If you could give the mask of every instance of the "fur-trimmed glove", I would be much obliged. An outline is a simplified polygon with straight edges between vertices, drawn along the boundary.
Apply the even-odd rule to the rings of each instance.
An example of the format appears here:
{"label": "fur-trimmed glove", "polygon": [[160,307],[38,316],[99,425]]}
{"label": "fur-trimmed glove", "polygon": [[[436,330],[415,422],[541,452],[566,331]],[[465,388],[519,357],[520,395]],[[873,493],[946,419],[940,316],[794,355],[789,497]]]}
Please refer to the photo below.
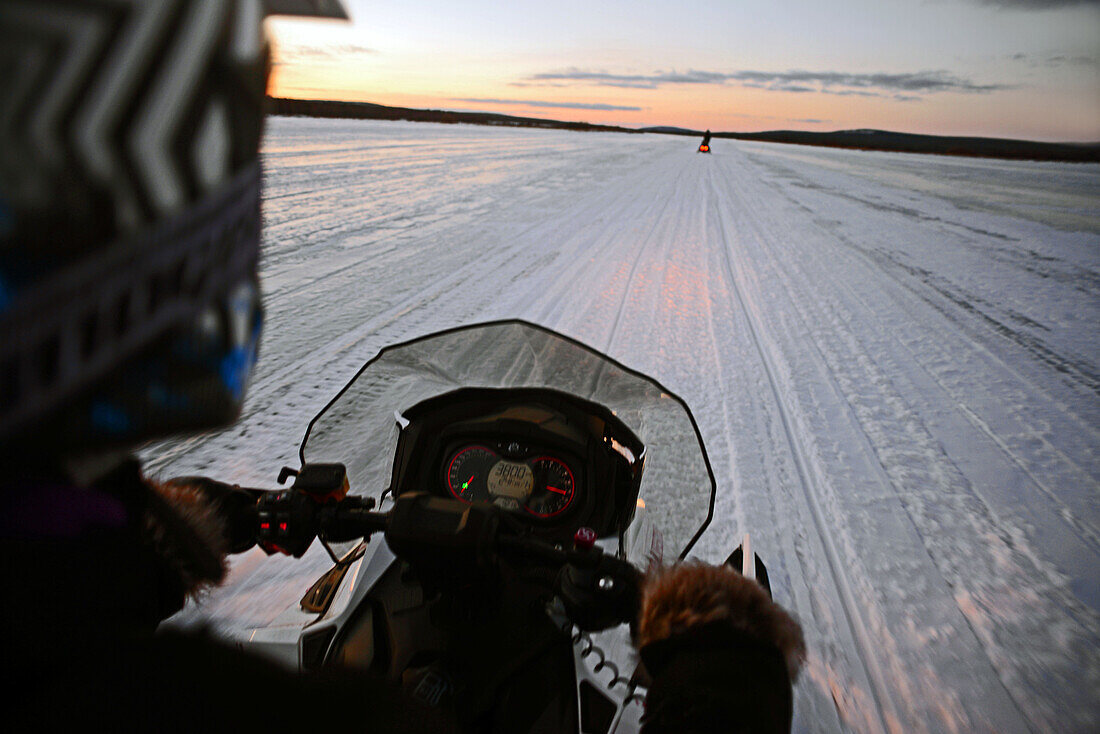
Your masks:
{"label": "fur-trimmed glove", "polygon": [[256,507],[258,495],[240,487],[202,476],[187,476],[170,479],[163,483],[160,494],[175,498],[191,493],[198,495],[216,514],[224,536],[226,550],[230,553],[242,553],[256,544]]}
{"label": "fur-trimmed glove", "polygon": [[801,627],[755,581],[747,579],[727,566],[713,566],[695,562],[688,562],[650,572],[644,583],[635,643],[651,680],[643,723],[643,734],[670,732],[789,732],[792,718],[792,688],[806,654]]}

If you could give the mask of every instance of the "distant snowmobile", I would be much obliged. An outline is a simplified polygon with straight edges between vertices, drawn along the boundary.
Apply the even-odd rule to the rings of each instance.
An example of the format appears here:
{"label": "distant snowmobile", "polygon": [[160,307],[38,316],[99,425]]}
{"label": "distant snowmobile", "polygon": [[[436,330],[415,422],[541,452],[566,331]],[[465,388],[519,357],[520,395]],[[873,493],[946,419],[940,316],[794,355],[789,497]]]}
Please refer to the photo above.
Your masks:
{"label": "distant snowmobile", "polygon": [[711,132],[710,133],[709,128],[705,133],[702,141],[698,149],[698,152],[703,153],[710,153],[710,148],[709,144],[711,136]]}

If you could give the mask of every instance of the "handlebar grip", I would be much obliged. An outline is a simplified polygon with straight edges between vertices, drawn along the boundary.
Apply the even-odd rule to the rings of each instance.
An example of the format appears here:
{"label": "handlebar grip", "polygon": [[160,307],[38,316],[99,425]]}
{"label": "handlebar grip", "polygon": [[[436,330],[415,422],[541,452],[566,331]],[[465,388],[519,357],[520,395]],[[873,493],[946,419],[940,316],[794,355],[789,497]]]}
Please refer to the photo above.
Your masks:
{"label": "handlebar grip", "polygon": [[360,539],[372,535],[373,533],[386,530],[389,516],[385,513],[372,512],[375,503],[373,499],[348,496],[338,503],[324,507],[321,511],[319,527],[325,539],[332,542],[342,542]]}

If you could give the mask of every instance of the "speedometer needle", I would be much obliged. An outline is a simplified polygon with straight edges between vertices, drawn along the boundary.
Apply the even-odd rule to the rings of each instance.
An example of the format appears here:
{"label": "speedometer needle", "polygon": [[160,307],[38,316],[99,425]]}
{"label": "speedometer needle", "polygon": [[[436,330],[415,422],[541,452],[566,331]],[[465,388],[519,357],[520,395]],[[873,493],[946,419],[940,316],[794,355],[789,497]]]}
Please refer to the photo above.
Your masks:
{"label": "speedometer needle", "polygon": [[547,489],[551,491],[563,495],[568,493],[564,490],[551,486],[547,485]]}
{"label": "speedometer needle", "polygon": [[467,490],[472,481],[475,475],[471,475],[471,476],[466,482],[461,485],[462,490]]}

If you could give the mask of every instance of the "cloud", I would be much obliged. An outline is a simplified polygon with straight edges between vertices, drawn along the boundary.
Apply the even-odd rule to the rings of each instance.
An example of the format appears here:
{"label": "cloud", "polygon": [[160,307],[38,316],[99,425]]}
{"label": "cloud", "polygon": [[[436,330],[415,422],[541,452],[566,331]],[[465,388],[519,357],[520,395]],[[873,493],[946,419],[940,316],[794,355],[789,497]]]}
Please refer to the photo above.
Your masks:
{"label": "cloud", "polygon": [[564,71],[535,74],[518,83],[530,86],[543,84],[559,86],[563,84],[609,86],[622,88],[653,89],[665,86],[690,84],[735,85],[785,92],[801,93],[814,92],[844,96],[904,97],[908,100],[924,94],[943,92],[979,94],[1009,89],[1009,85],[978,83],[942,70],[905,73],[855,73],[828,71],[804,71],[770,72],[751,70],[724,72],[690,70],[686,72],[660,71],[649,74],[626,75],[572,68]]}
{"label": "cloud", "polygon": [[1065,65],[1082,66],[1099,66],[1100,62],[1094,57],[1082,55],[1075,56],[1059,55],[1054,55],[1045,60],[1048,66],[1061,66]]}
{"label": "cloud", "polygon": [[1020,10],[1052,10],[1070,7],[1083,6],[1100,7],[1100,0],[976,0],[979,4],[1007,9]]}
{"label": "cloud", "polygon": [[490,98],[452,98],[452,101],[476,104],[488,104],[497,105],[571,109],[605,111],[640,111],[644,108],[633,106],[626,106],[597,103],[556,102],[537,100],[525,100]]}
{"label": "cloud", "polygon": [[1042,67],[1056,68],[1066,66],[1088,66],[1095,67],[1100,66],[1100,61],[1096,57],[1084,55],[1077,55],[1059,54],[1042,57],[1021,53],[1016,53],[1007,57],[1010,60],[1024,63],[1033,68]]}
{"label": "cloud", "polygon": [[591,71],[572,68],[564,71],[536,74],[528,77],[527,81],[536,83],[575,82],[587,83],[599,86],[652,89],[668,84],[719,84],[724,82],[728,76],[720,73],[700,71],[676,72],[659,72],[649,75],[625,75]]}
{"label": "cloud", "polygon": [[984,85],[940,70],[909,73],[862,73],[794,71],[779,73],[774,72],[742,71],[728,75],[730,80],[752,82],[773,90],[784,91],[792,85],[813,85],[815,91],[844,95],[851,94],[878,95],[902,93],[932,93],[936,92],[985,93],[1008,88],[1003,85],[990,84]]}
{"label": "cloud", "polygon": [[281,64],[311,60],[342,60],[350,56],[363,55],[370,55],[378,53],[376,49],[354,44],[342,44],[333,46],[281,45],[275,45],[275,64]]}

